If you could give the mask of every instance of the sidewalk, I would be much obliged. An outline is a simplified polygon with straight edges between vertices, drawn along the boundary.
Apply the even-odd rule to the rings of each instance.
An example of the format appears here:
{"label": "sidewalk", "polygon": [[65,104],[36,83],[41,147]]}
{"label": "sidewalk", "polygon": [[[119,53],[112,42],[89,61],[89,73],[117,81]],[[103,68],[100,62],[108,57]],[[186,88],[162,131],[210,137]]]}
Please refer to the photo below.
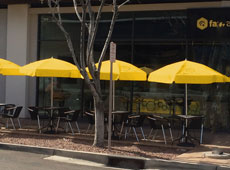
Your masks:
{"label": "sidewalk", "polygon": [[204,142],[208,144],[203,144],[194,148],[194,149],[189,151],[189,152],[181,154],[182,155],[177,156],[174,160],[184,161],[188,162],[197,163],[205,163],[227,167],[230,169],[230,156],[222,157],[222,158],[218,156],[212,155],[214,156],[210,157],[207,156],[211,154],[211,152],[216,150],[221,151],[228,154],[230,153],[230,134],[228,133],[219,133],[215,134],[206,134],[206,139],[207,140]]}

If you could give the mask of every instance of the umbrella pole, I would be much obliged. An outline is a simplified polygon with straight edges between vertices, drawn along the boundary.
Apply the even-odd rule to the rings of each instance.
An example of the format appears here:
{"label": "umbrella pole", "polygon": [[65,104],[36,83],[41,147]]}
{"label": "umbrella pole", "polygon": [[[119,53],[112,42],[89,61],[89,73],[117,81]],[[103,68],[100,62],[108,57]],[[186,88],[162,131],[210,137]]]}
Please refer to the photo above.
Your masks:
{"label": "umbrella pole", "polygon": [[51,78],[51,88],[50,86],[51,90],[50,88],[51,92],[51,97],[50,95],[51,101],[51,107],[53,107],[53,91],[54,93],[53,85],[54,83],[53,82],[54,80],[52,76]]}
{"label": "umbrella pole", "polygon": [[112,96],[113,94],[113,106],[112,109],[113,107],[112,111],[116,110],[115,109],[115,81],[113,81],[113,87],[112,85],[113,92]]}
{"label": "umbrella pole", "polygon": [[185,84],[185,115],[187,115],[188,107],[188,102],[187,99],[188,101],[187,92],[187,84]]}
{"label": "umbrella pole", "polygon": [[[188,101],[187,92],[187,84],[185,84],[185,114],[187,117],[188,106],[188,102],[187,99]],[[186,118],[185,124],[185,128],[187,129],[188,124],[188,120]],[[186,140],[187,140],[187,135],[188,135],[187,131],[186,129],[185,139]],[[186,141],[184,141],[186,142],[188,141]]]}
{"label": "umbrella pole", "polygon": [[[52,119],[53,113],[53,108],[52,110],[53,106],[53,100],[54,86],[53,88],[54,83],[54,79],[55,78],[51,77],[51,110],[50,111],[51,115],[50,115]],[[51,119],[50,123],[51,127],[51,132],[52,130],[53,122]]]}
{"label": "umbrella pole", "polygon": [[112,122],[111,117],[112,117],[113,101],[112,102],[113,98],[112,96],[113,90],[113,63],[114,62],[110,61],[110,81],[109,96],[109,107],[108,122],[108,127],[109,125],[108,130],[108,150],[112,149],[111,148],[111,132]]}

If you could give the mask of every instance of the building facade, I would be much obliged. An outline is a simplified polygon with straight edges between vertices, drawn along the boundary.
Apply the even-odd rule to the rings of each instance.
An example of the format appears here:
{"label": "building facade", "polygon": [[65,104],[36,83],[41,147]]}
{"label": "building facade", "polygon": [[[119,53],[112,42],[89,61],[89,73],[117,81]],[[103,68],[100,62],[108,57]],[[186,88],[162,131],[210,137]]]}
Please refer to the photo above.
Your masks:
{"label": "building facade", "polygon": [[[117,45],[117,59],[129,62],[143,69],[148,73],[168,64],[186,59],[204,64],[228,76],[230,75],[230,55],[229,51],[230,25],[230,16],[229,18],[230,5],[230,1],[157,1],[157,3],[138,3],[128,4],[122,7],[116,22],[113,34],[112,39]],[[62,59],[71,62],[73,62],[64,37],[59,29],[53,21],[45,4],[35,1],[20,1],[23,3],[18,4],[13,1],[6,1],[0,2],[0,57],[10,60],[20,65],[24,65],[30,62],[51,57]],[[120,109],[130,109],[137,110],[137,106],[143,113],[175,114],[179,114],[183,113],[184,107],[184,85],[173,84],[169,85],[155,83],[118,81],[116,84],[116,107]],[[206,128],[228,129],[230,124],[230,112],[229,105],[230,101],[229,88],[229,84],[213,84],[209,85],[188,85],[189,101],[189,114],[202,114],[206,116]],[[49,92],[47,88],[50,82],[50,78],[35,78],[20,76],[0,76],[0,94],[0,102],[13,103],[27,107],[33,105],[45,106],[49,104]],[[83,80],[77,79],[72,79],[56,78],[56,84],[54,97],[55,105],[70,107],[74,109],[78,109],[87,110],[92,108],[92,97],[88,89]],[[73,7],[69,4],[65,4],[61,9],[63,21],[66,29],[70,34],[77,54],[79,51],[80,25],[74,13]],[[108,29],[111,16],[111,8],[105,7],[99,27],[94,48],[96,58],[98,57],[103,45]],[[103,81],[102,84],[105,99],[108,93],[108,82]],[[175,110],[173,111],[170,101],[175,101]],[[25,108],[22,117],[27,117],[28,114]],[[133,101],[131,105],[129,101]]]}

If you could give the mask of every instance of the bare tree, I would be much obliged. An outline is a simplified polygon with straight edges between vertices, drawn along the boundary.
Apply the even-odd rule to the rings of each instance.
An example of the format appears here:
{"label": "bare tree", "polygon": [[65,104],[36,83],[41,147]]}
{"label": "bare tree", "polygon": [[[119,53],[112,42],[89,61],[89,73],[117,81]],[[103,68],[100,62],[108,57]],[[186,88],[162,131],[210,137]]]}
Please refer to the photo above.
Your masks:
{"label": "bare tree", "polygon": [[[89,88],[92,94],[94,100],[95,118],[95,130],[94,141],[93,145],[99,147],[104,147],[104,102],[102,98],[102,95],[100,83],[100,72],[102,61],[103,61],[110,42],[114,26],[117,16],[119,8],[129,2],[129,0],[125,0],[122,4],[118,5],[116,0],[109,1],[103,0],[73,0],[73,4],[76,15],[81,24],[80,43],[80,53],[78,57],[74,50],[70,35],[65,29],[63,25],[60,10],[60,4],[61,0],[48,0],[48,3],[53,19],[64,34],[70,51],[75,64],[80,71],[83,76],[85,81]],[[112,16],[109,30],[102,50],[99,58],[95,63],[94,52],[94,45],[99,23],[104,5],[108,5],[112,6]],[[92,10],[92,1],[100,4],[96,12]],[[91,81],[86,71],[87,66],[92,77]],[[98,61],[98,68],[94,65]],[[88,19],[85,19],[87,15]],[[86,37],[88,38],[86,42]]]}

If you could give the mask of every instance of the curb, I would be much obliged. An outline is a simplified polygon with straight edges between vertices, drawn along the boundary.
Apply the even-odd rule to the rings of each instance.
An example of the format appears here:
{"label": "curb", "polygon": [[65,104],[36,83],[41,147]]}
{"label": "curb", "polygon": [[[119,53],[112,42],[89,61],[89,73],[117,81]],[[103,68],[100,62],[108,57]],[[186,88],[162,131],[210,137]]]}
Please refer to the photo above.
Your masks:
{"label": "curb", "polygon": [[197,169],[202,170],[225,170],[229,169],[230,170],[230,167],[224,167],[216,165],[205,164],[197,163],[189,163],[170,160],[153,159],[137,157],[123,156],[116,155],[102,154],[95,153],[89,152],[82,152],[70,150],[58,149],[43,147],[39,147],[26,145],[22,145],[5,143],[0,143],[0,149],[9,150],[28,152],[32,153],[50,155],[54,155],[72,158],[80,159],[99,163],[104,164],[107,166],[118,168],[137,169],[150,169],[154,168],[154,169],[158,168],[169,169],[188,169],[193,170]]}

